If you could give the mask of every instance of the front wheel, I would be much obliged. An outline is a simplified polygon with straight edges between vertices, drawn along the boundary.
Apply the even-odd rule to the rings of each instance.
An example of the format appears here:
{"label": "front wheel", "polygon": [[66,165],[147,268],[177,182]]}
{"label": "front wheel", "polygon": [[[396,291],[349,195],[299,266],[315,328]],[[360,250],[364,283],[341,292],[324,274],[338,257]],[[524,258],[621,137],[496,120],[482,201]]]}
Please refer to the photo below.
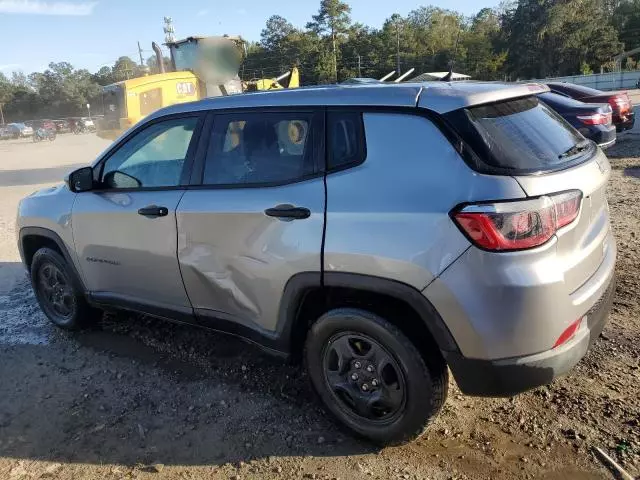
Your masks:
{"label": "front wheel", "polygon": [[398,444],[413,440],[423,434],[433,417],[438,414],[446,400],[448,385],[448,372],[439,350],[422,355],[411,341],[396,327],[385,319],[364,310],[346,308],[328,311],[312,326],[305,343],[305,360],[311,383],[325,406],[334,417],[355,433],[376,443],[385,445]]}
{"label": "front wheel", "polygon": [[32,286],[39,304],[44,313],[53,323],[62,328],[70,330],[79,329],[101,313],[89,306],[74,273],[62,256],[54,250],[47,248],[41,248],[34,254],[30,268]]}

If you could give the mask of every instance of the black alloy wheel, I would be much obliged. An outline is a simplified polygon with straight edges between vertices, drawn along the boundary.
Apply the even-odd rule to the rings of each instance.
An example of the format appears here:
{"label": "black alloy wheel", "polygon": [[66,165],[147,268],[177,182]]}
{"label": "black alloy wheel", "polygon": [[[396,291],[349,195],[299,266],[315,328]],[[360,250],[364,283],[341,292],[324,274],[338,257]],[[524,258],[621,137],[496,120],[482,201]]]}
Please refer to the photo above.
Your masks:
{"label": "black alloy wheel", "polygon": [[324,354],[323,364],[326,384],[346,413],[374,422],[383,423],[393,421],[398,415],[405,403],[405,391],[406,379],[397,361],[379,342],[364,334],[349,331],[337,334],[328,341]]}
{"label": "black alloy wheel", "polygon": [[49,317],[56,317],[62,323],[66,323],[75,315],[77,307],[75,295],[70,281],[62,271],[53,262],[45,262],[39,268],[37,274],[37,285],[43,301],[42,306]]}

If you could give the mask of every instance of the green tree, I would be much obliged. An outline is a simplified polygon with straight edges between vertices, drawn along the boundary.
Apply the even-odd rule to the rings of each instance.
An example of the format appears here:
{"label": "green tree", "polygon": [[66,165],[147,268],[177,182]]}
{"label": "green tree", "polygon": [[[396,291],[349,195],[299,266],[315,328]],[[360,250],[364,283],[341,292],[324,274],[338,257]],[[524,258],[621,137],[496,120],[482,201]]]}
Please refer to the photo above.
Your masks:
{"label": "green tree", "polygon": [[142,75],[140,70],[139,65],[135,62],[128,56],[122,56],[117,59],[112,68],[112,74],[115,81],[120,81],[127,80],[131,78],[135,78]]}
{"label": "green tree", "polygon": [[279,51],[283,52],[288,46],[287,44],[291,35],[296,31],[294,26],[284,18],[278,15],[272,15],[267,21],[265,27],[261,32],[261,37],[260,44],[265,50],[272,51]]}
{"label": "green tree", "polygon": [[4,113],[5,105],[12,101],[14,92],[14,88],[12,84],[6,76],[1,72],[0,73],[0,125],[5,123]]}
{"label": "green tree", "polygon": [[[158,68],[158,64],[156,56],[152,54],[146,61],[146,65],[150,74],[156,74],[160,73],[160,69]],[[163,56],[162,61],[163,59],[163,64],[166,72],[171,71],[171,60],[169,57]]]}
{"label": "green tree", "polygon": [[472,19],[469,27],[463,35],[462,43],[466,51],[466,73],[477,79],[493,80],[498,78],[503,69],[507,54],[500,48],[500,19],[496,11],[485,7]]}
{"label": "green tree", "polygon": [[111,67],[107,66],[102,66],[93,76],[93,80],[97,83],[102,86],[108,85],[116,81],[112,71]]}
{"label": "green tree", "polygon": [[625,51],[631,50],[640,46],[640,0],[627,0],[619,1],[612,9],[612,25],[616,28],[619,33],[619,39],[622,43]]}
{"label": "green tree", "polygon": [[349,5],[339,0],[321,0],[320,8],[318,13],[312,17],[313,20],[307,24],[307,28],[313,31],[318,35],[328,39],[330,42],[333,67],[332,75],[333,81],[338,81],[338,47],[344,37],[347,33],[351,22],[350,15],[351,9]]}

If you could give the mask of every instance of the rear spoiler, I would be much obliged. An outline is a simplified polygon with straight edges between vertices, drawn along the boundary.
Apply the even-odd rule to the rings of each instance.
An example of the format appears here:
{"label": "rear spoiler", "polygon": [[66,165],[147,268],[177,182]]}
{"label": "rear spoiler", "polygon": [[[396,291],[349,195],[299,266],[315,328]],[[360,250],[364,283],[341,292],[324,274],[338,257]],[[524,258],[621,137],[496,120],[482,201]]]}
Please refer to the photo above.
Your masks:
{"label": "rear spoiler", "polygon": [[439,82],[432,82],[424,84],[417,101],[417,106],[434,111],[441,114],[467,107],[491,103],[548,92],[550,91],[549,87],[543,84],[535,83],[517,83],[483,82],[464,81],[447,83]]}

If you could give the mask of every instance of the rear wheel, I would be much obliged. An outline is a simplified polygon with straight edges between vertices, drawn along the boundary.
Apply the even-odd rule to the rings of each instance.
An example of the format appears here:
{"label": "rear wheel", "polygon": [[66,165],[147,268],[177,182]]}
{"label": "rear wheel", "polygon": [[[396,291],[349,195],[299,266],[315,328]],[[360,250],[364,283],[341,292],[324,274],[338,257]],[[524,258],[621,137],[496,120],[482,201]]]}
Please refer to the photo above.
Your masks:
{"label": "rear wheel", "polygon": [[312,385],[329,411],[342,423],[359,435],[380,444],[396,444],[409,441],[420,436],[433,418],[440,410],[446,399],[448,384],[448,372],[445,364],[438,351],[424,358],[410,340],[396,327],[385,319],[366,311],[354,309],[336,309],[325,314],[310,328],[305,347],[305,360]]}
{"label": "rear wheel", "polygon": [[72,330],[79,328],[100,315],[100,311],[90,307],[85,298],[79,283],[70,267],[60,254],[50,248],[41,248],[34,254],[31,265],[31,283],[39,304],[44,313],[53,323],[62,328]]}

